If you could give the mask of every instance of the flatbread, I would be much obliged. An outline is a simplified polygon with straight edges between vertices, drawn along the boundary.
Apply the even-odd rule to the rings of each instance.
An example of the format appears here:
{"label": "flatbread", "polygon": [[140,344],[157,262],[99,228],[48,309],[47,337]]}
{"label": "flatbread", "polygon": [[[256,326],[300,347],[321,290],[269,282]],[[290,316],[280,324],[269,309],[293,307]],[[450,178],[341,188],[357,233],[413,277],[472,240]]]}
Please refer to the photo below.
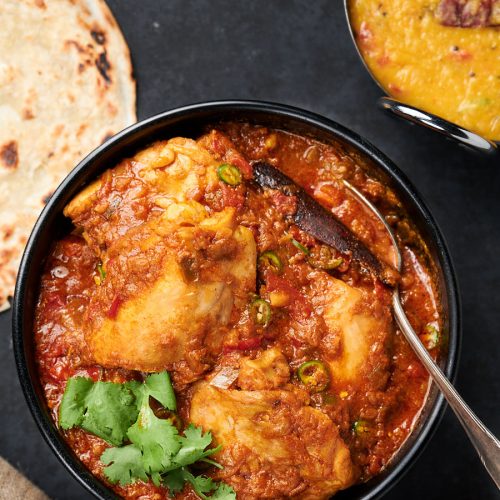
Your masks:
{"label": "flatbread", "polygon": [[135,86],[128,47],[113,16],[103,0],[0,0],[0,177],[0,310],[9,308],[7,298],[13,294],[17,270],[25,244],[36,219],[47,200],[68,172],[86,155],[109,137],[136,121],[135,106]]}

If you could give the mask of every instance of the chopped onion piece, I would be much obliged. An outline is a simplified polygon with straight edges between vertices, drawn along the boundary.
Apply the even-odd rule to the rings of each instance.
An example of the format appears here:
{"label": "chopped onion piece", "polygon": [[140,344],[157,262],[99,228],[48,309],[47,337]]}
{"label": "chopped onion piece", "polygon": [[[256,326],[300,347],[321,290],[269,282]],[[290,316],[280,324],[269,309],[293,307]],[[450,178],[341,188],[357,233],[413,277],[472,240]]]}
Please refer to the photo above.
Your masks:
{"label": "chopped onion piece", "polygon": [[69,273],[69,271],[66,267],[62,266],[56,266],[52,271],[52,275],[55,277],[60,278],[65,278]]}
{"label": "chopped onion piece", "polygon": [[232,384],[237,378],[239,374],[239,369],[230,366],[226,366],[221,368],[218,373],[214,376],[210,382],[210,386],[211,385],[218,388],[225,389],[229,388]]}

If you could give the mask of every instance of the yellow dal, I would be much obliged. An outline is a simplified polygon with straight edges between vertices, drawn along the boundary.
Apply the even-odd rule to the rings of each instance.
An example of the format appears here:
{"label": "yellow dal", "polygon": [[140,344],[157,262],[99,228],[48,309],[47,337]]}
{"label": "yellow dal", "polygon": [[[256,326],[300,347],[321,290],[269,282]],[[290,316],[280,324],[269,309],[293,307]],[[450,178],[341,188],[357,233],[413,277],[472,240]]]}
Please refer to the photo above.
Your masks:
{"label": "yellow dal", "polygon": [[439,0],[350,0],[349,5],[350,15],[358,46],[371,72],[388,93],[404,102],[428,111],[494,140],[500,140],[500,30],[496,28],[465,28],[447,27],[440,24],[434,14]]}

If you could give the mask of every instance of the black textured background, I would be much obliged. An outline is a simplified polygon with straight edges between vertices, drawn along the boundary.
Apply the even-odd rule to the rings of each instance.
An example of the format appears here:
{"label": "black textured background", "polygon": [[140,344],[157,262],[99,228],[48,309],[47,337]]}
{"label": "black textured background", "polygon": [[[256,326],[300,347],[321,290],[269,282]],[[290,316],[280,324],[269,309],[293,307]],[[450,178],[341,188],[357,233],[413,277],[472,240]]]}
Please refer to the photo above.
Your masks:
{"label": "black textured background", "polygon": [[[500,158],[480,158],[428,131],[407,125],[386,115],[374,106],[381,93],[359,61],[349,36],[341,0],[255,0],[250,2],[213,0],[188,1],[184,0],[108,0],[130,46],[138,85],[138,114],[141,119],[173,107],[203,100],[238,98],[270,100],[298,106],[327,116],[354,130],[372,142],[397,163],[420,191],[441,227],[448,242],[460,282],[463,302],[463,344],[457,386],[464,398],[494,432],[500,435],[499,402],[500,254]],[[82,499],[91,497],[65,470],[42,439],[32,420],[20,390],[14,365],[10,335],[10,313],[0,314],[0,453],[55,499]],[[448,410],[429,446],[403,479],[386,495],[386,499],[498,499],[498,493],[453,415]]]}

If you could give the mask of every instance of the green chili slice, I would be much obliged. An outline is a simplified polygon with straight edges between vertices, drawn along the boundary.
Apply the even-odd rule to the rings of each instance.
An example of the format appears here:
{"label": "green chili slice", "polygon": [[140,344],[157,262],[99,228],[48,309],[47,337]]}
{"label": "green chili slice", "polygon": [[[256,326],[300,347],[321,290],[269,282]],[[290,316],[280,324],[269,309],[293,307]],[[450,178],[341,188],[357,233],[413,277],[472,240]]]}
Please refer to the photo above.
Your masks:
{"label": "green chili slice", "polygon": [[242,182],[242,176],[240,170],[235,166],[228,163],[224,163],[219,166],[217,170],[217,173],[220,180],[229,185],[234,187],[238,185]]}
{"label": "green chili slice", "polygon": [[297,372],[299,380],[313,392],[320,392],[328,387],[330,380],[329,372],[326,366],[322,361],[316,360],[311,360],[300,365]]}
{"label": "green chili slice", "polygon": [[430,323],[425,326],[425,333],[420,336],[420,339],[429,350],[435,348],[439,345],[440,339],[440,331],[432,324]]}
{"label": "green chili slice", "polygon": [[307,247],[306,247],[299,242],[293,238],[292,239],[291,241],[293,245],[303,253],[306,255],[309,255],[310,253],[310,252]]}
{"label": "green chili slice", "polygon": [[106,276],[106,272],[104,271],[103,266],[101,262],[100,261],[97,265],[97,269],[100,276],[100,279],[102,283],[105,280]]}
{"label": "green chili slice", "polygon": [[251,304],[251,310],[254,320],[260,325],[266,327],[269,323],[271,319],[271,308],[270,304],[266,301],[259,298],[254,300]]}
{"label": "green chili slice", "polygon": [[327,267],[324,268],[328,270],[334,269],[340,266],[345,261],[341,258],[336,258],[338,259],[334,259],[329,262]]}
{"label": "green chili slice", "polygon": [[278,256],[274,251],[266,251],[259,256],[259,262],[263,263],[271,267],[280,274],[283,269],[283,265],[281,260]]}
{"label": "green chili slice", "polygon": [[370,423],[365,420],[359,420],[355,421],[352,426],[352,429],[354,433],[358,436],[362,436],[366,434],[370,433],[371,429]]}
{"label": "green chili slice", "polygon": [[320,245],[319,247],[315,247],[310,253],[308,260],[309,264],[314,267],[325,270],[332,270],[338,267],[344,263],[344,260],[340,257],[336,258],[332,251],[328,246],[324,245]]}

